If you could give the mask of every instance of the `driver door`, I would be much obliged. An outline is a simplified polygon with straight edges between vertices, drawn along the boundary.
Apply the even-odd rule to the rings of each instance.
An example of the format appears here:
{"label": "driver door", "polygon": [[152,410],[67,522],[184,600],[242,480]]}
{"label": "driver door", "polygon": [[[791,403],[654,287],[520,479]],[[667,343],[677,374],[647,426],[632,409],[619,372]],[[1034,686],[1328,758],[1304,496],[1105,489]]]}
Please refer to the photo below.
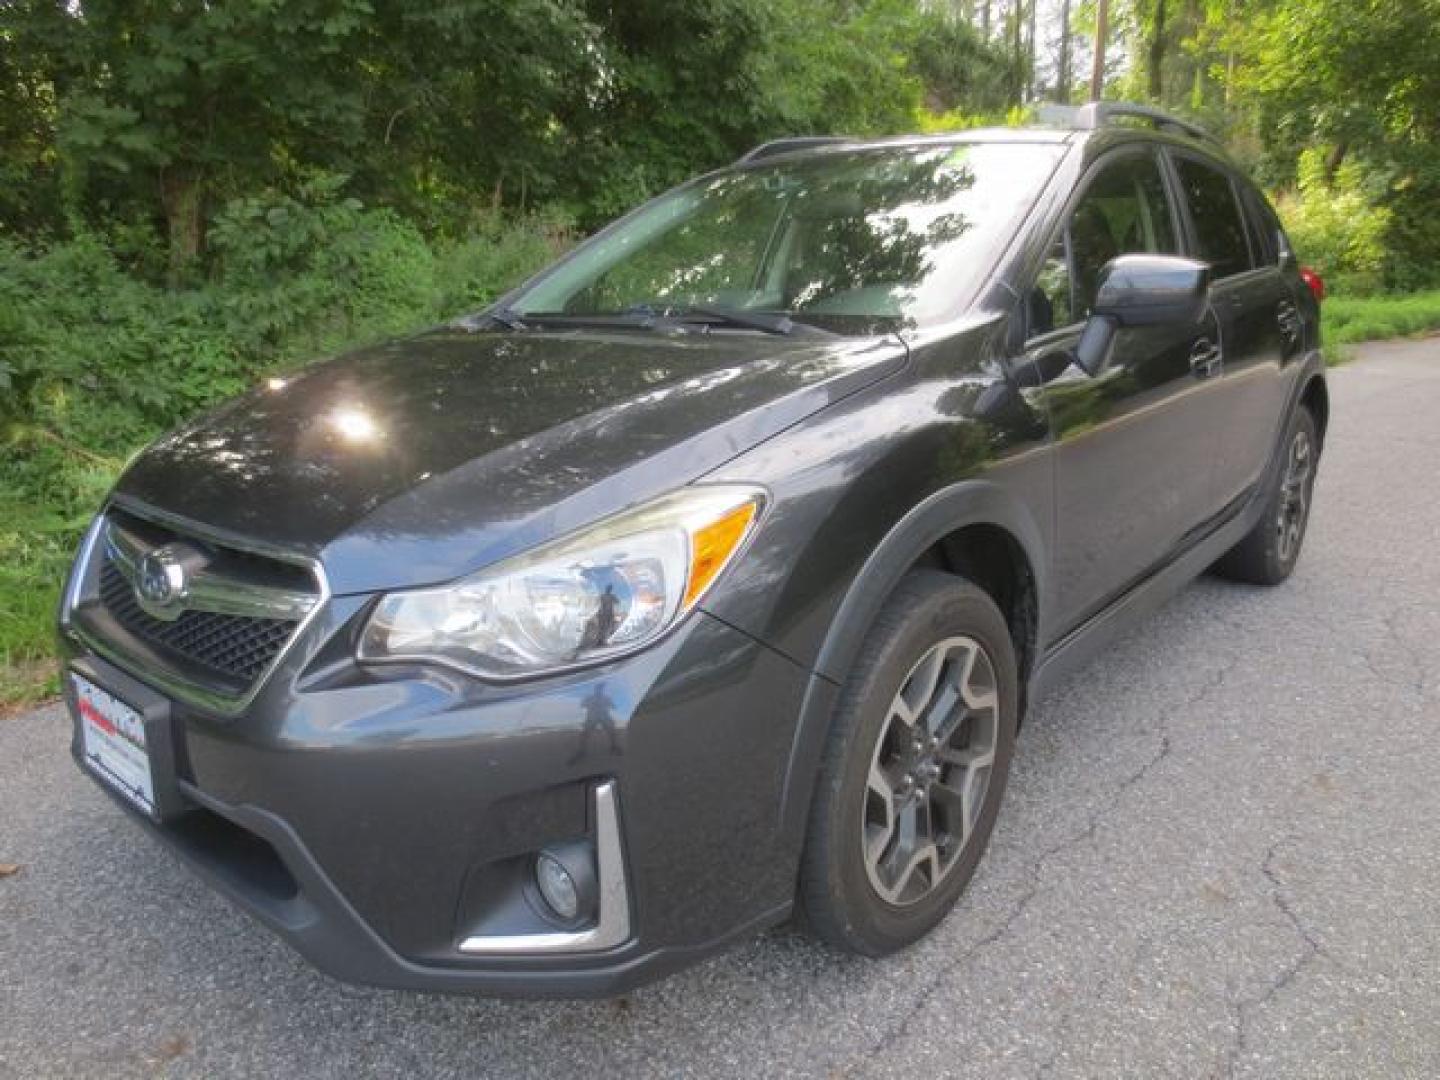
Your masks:
{"label": "driver door", "polygon": [[1188,536],[1214,513],[1214,465],[1223,425],[1212,384],[1219,372],[1219,335],[1209,311],[1202,324],[1119,329],[1108,365],[1093,377],[1068,361],[1084,327],[1101,269],[1114,257],[1128,253],[1180,254],[1178,219],[1155,151],[1145,146],[1104,158],[1091,171],[1069,209],[1027,299],[1030,338],[1025,349],[1039,376],[1051,426],[1055,484],[1055,543],[1052,573],[1056,638],[1074,629],[1176,554]]}

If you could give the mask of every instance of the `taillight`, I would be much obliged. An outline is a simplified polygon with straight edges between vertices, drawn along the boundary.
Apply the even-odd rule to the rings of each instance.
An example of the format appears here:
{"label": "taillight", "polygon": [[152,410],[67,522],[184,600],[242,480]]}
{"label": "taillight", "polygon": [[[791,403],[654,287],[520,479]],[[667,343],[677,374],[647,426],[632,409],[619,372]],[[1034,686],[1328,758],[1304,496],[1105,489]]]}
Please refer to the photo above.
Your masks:
{"label": "taillight", "polygon": [[1317,303],[1322,302],[1325,298],[1325,285],[1321,276],[1308,267],[1301,267],[1300,276],[1311,291]]}

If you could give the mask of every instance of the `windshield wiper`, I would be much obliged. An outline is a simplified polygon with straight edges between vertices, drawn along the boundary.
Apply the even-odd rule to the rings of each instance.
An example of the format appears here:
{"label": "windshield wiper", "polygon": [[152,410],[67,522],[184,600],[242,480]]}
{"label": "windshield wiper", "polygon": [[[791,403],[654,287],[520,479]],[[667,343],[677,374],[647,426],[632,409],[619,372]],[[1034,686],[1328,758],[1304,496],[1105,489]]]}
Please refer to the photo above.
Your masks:
{"label": "windshield wiper", "polygon": [[698,318],[730,326],[752,329],[772,334],[787,335],[794,331],[795,322],[787,314],[772,314],[709,304],[689,304],[679,310],[668,314],[680,321],[693,321]]}
{"label": "windshield wiper", "polygon": [[492,324],[514,332],[528,331],[531,327],[520,313],[509,307],[489,309],[458,321],[458,325],[473,330],[486,323]]}

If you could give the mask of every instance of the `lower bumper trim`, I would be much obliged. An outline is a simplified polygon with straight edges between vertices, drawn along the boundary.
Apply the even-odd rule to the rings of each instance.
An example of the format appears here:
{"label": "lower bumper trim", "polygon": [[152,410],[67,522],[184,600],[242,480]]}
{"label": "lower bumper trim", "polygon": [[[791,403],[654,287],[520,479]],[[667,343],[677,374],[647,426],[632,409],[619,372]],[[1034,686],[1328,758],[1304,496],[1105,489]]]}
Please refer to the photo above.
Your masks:
{"label": "lower bumper trim", "polygon": [[543,954],[493,955],[488,961],[477,955],[471,964],[445,965],[415,962],[397,953],[369,927],[325,875],[284,820],[255,807],[223,805],[187,783],[181,785],[187,798],[254,835],[275,853],[285,870],[285,880],[271,888],[257,889],[251,875],[239,876],[201,847],[187,842],[175,829],[153,823],[110,787],[97,781],[97,785],[151,834],[182,857],[191,868],[240,909],[271,929],[319,969],[342,981],[391,989],[506,997],[570,999],[615,997],[689,966],[735,942],[785,921],[793,906],[788,902],[734,927],[718,937],[700,944],[638,951],[633,949],[608,962],[598,956]]}
{"label": "lower bumper trim", "polygon": [[594,802],[599,891],[598,915],[594,926],[579,931],[512,935],[476,935],[464,939],[459,946],[460,952],[478,955],[489,954],[510,955],[594,952],[614,948],[625,943],[630,937],[631,922],[618,815],[616,785],[612,779],[594,788]]}

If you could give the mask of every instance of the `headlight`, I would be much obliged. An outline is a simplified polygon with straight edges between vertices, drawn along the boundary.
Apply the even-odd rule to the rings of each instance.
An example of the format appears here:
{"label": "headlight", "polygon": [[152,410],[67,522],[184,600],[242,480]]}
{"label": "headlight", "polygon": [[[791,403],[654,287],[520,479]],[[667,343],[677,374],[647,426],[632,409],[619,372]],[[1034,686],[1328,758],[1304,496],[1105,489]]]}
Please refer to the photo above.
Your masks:
{"label": "headlight", "polygon": [[426,661],[447,664],[487,678],[512,679],[559,671],[640,649],[659,637],[695,606],[752,532],[764,505],[764,492],[752,486],[712,485],[685,489],[447,586],[389,594],[378,603],[361,636],[358,655],[362,661]]}

